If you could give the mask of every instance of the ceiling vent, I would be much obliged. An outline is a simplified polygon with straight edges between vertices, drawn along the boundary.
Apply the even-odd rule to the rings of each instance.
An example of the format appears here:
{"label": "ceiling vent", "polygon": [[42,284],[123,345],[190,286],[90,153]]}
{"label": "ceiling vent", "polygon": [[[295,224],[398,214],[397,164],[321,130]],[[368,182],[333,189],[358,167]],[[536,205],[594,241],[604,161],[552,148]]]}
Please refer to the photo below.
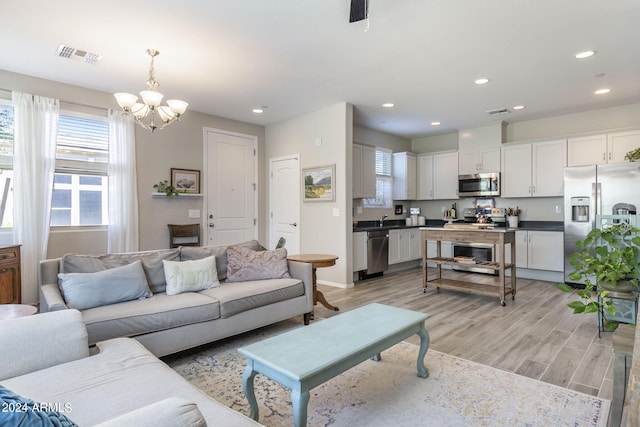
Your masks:
{"label": "ceiling vent", "polygon": [[496,116],[507,114],[511,113],[510,112],[507,108],[498,108],[500,109],[489,110],[485,112],[489,114],[489,115]]}
{"label": "ceiling vent", "polygon": [[57,56],[64,58],[71,59],[77,61],[84,62],[90,64],[97,64],[101,60],[102,56],[97,54],[92,53],[60,44],[58,47],[57,52]]}

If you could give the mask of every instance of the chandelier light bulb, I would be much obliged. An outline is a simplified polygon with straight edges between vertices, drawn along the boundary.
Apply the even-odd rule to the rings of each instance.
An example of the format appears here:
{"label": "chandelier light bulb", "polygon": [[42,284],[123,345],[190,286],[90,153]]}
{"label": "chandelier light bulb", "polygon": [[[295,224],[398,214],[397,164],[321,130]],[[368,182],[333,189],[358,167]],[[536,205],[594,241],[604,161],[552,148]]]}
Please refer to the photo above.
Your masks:
{"label": "chandelier light bulb", "polygon": [[[125,115],[129,115],[142,127],[152,132],[156,129],[163,129],[175,121],[179,120],[181,115],[184,114],[188,106],[187,102],[179,100],[168,100],[166,105],[161,105],[164,95],[156,90],[160,84],[155,80],[154,59],[160,53],[156,50],[148,49],[147,53],[151,56],[151,60],[149,70],[149,78],[146,84],[149,90],[141,91],[140,95],[142,99],[142,103],[138,102],[138,97],[132,94],[120,92],[113,94],[117,102],[124,112]],[[163,123],[155,124],[156,114]]]}

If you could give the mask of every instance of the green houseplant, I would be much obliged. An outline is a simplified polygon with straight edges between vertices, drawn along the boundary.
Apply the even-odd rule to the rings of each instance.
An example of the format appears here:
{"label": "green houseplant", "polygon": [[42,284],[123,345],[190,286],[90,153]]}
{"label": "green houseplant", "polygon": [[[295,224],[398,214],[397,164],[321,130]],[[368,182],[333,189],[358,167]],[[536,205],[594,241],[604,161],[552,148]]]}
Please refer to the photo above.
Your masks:
{"label": "green houseplant", "polygon": [[632,162],[639,161],[640,161],[640,147],[626,153],[624,159]]}
{"label": "green houseplant", "polygon": [[601,228],[594,229],[588,233],[584,240],[576,242],[577,251],[570,257],[570,263],[575,269],[570,275],[570,279],[578,281],[585,280],[585,289],[575,289],[564,283],[558,284],[558,288],[565,292],[576,292],[580,299],[567,304],[576,313],[593,313],[603,309],[614,315],[616,310],[610,299],[605,298],[611,292],[630,292],[638,289],[638,280],[640,276],[640,270],[638,260],[638,254],[640,250],[640,229],[630,225],[626,222],[621,221]]}
{"label": "green houseplant", "polygon": [[167,180],[164,180],[164,181],[157,182],[159,183],[153,185],[153,188],[159,193],[164,193],[168,197],[174,196],[178,196],[182,191],[177,190],[174,186],[170,185]]}

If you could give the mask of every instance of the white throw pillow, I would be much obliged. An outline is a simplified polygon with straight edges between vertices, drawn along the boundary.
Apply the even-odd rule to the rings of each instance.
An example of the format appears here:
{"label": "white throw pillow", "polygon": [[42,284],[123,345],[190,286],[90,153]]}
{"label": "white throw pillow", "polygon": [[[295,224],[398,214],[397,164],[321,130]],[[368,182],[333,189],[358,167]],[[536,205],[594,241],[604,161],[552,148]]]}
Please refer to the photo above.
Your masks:
{"label": "white throw pillow", "polygon": [[166,285],[166,295],[176,295],[185,292],[193,292],[215,287],[219,285],[216,268],[215,255],[198,260],[184,261],[179,262],[163,260]]}

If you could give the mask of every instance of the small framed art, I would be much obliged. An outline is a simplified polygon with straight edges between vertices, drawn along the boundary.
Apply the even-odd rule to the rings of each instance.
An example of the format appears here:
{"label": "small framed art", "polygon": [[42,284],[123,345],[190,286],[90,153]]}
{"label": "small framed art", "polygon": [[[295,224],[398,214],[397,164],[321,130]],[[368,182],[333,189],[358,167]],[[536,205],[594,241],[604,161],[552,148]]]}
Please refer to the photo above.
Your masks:
{"label": "small framed art", "polygon": [[330,201],[335,201],[335,164],[330,165],[306,168],[302,168],[304,184],[304,202]]}
{"label": "small framed art", "polygon": [[198,170],[171,168],[171,185],[179,192],[200,194],[200,171]]}

